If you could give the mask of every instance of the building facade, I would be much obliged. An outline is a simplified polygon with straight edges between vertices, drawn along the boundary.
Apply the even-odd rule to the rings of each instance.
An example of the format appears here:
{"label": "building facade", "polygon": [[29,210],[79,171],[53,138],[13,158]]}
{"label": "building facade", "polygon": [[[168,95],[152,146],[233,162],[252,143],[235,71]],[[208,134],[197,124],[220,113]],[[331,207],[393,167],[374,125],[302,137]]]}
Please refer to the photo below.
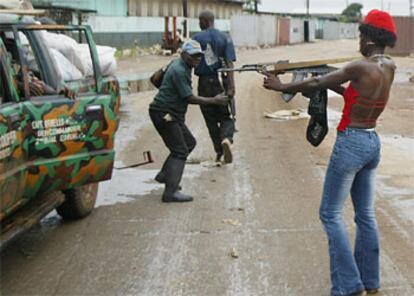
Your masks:
{"label": "building facade", "polygon": [[[242,14],[243,8],[243,0],[32,0],[33,5],[46,5],[96,11],[96,13],[85,14],[82,19],[83,23],[91,26],[94,33],[97,44],[128,48],[136,45],[144,47],[162,43],[162,38],[165,26],[165,17],[177,16],[177,30],[183,32],[184,16],[185,7],[187,11],[187,27],[191,35],[199,31],[198,22],[198,16],[200,12],[207,9],[212,11],[216,17],[216,27],[223,31],[230,32],[230,18],[234,15]],[[74,16],[73,23],[77,25],[79,17]],[[170,23],[170,29],[173,25]]]}
{"label": "building facade", "polygon": [[184,6],[187,5],[187,17],[192,18],[197,18],[201,11],[205,10],[209,10],[213,11],[217,19],[230,19],[232,15],[237,15],[242,13],[243,1],[231,1],[209,0],[189,0],[185,1],[181,0],[128,0],[128,15],[133,16],[150,16],[154,17],[171,16],[184,16]]}

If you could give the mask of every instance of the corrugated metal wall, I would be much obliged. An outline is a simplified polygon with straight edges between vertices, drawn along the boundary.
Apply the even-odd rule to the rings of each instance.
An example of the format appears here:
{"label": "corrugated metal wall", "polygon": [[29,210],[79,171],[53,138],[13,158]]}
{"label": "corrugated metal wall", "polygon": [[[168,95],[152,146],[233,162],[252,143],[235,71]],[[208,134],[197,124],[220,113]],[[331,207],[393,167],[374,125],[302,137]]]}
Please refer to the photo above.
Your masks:
{"label": "corrugated metal wall", "polygon": [[359,35],[358,24],[352,23],[343,23],[330,21],[326,21],[324,24],[323,33],[323,39],[329,40],[348,39],[353,39],[358,38]]}
{"label": "corrugated metal wall", "polygon": [[304,27],[303,20],[298,18],[291,18],[290,21],[290,26],[289,43],[291,44],[300,43],[304,42]]}
{"label": "corrugated metal wall", "polygon": [[[164,32],[164,17],[118,17],[96,16],[90,16],[86,23],[90,25],[94,32],[116,32],[120,33],[125,32]],[[221,31],[230,32],[230,20],[216,19],[215,22],[215,27]],[[188,30],[191,32],[196,32],[200,31],[198,19],[190,18],[192,19],[188,19]],[[177,21],[177,29],[182,31],[184,18],[178,16]],[[172,29],[172,18],[169,18],[169,28]]]}
{"label": "corrugated metal wall", "polygon": [[249,15],[236,15],[231,18],[231,34],[233,41],[236,46],[245,46],[252,47],[268,45],[276,45],[278,40],[277,35],[277,17],[273,16],[263,15]]}
{"label": "corrugated metal wall", "polygon": [[[311,42],[315,40],[315,27],[316,29],[315,21],[312,19],[298,18],[292,18],[291,17],[290,22],[289,43],[292,44],[305,42],[309,41]],[[306,38],[305,33],[305,28],[306,24],[308,27],[308,35]]]}
{"label": "corrugated metal wall", "polygon": [[323,39],[328,40],[335,40],[340,39],[340,24],[337,22],[330,21],[326,21],[324,24],[323,31]]}
{"label": "corrugated metal wall", "polygon": [[[249,15],[245,15],[233,16],[231,19],[231,32],[235,45],[240,46],[246,46],[253,47],[267,45],[282,45],[300,43],[307,41],[311,42],[315,40],[316,25],[314,19],[283,17],[268,15]],[[305,38],[305,27],[307,27],[307,38]]]}
{"label": "corrugated metal wall", "polygon": [[[53,0],[49,1],[52,5],[61,6],[65,6],[75,8],[96,10],[98,15],[115,16],[127,16],[127,0]],[[32,0],[32,4],[44,4],[45,0]]]}
{"label": "corrugated metal wall", "polygon": [[391,49],[387,49],[387,53],[395,55],[408,55],[414,52],[414,17],[393,17],[396,24],[397,30],[397,41],[395,47]]}
{"label": "corrugated metal wall", "polygon": [[358,38],[359,34],[359,28],[358,30],[359,25],[355,23],[340,23],[340,39],[354,39]]}
{"label": "corrugated metal wall", "polygon": [[[126,48],[134,47],[135,41],[137,41],[139,46],[144,47],[150,46],[161,43],[164,29],[164,17],[136,17],[132,16],[128,17],[100,16],[96,16],[92,15],[87,19],[86,24],[88,24],[92,27],[95,37],[96,43],[98,44]],[[220,30],[226,32],[230,32],[230,20],[222,19],[215,19],[215,27]],[[191,35],[196,32],[200,31],[198,19],[192,18],[188,20],[188,29]],[[183,17],[177,17],[177,29],[182,32],[183,30]],[[170,18],[169,28],[172,29],[172,18]]]}
{"label": "corrugated metal wall", "polygon": [[[182,0],[128,0],[128,15],[133,16],[151,16],[155,17],[160,16],[183,16]],[[242,12],[242,7],[241,3],[219,2],[215,0],[188,0],[188,17],[193,18],[198,18],[199,13],[207,9],[213,11],[216,18],[223,19],[229,19],[232,15],[241,14]]]}

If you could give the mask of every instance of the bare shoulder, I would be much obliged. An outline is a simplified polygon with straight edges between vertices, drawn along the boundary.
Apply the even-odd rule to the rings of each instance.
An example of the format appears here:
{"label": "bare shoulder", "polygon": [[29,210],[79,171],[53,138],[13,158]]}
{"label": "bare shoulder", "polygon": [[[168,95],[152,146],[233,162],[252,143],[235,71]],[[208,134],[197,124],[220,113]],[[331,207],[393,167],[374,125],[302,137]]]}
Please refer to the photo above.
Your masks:
{"label": "bare shoulder", "polygon": [[357,76],[359,76],[369,69],[371,63],[370,63],[365,59],[358,59],[360,60],[356,60],[349,63],[343,67],[343,71],[354,77]]}
{"label": "bare shoulder", "polygon": [[386,64],[386,65],[394,70],[396,69],[396,65],[394,61],[391,57],[392,56],[388,56],[387,54],[383,60],[384,64]]}

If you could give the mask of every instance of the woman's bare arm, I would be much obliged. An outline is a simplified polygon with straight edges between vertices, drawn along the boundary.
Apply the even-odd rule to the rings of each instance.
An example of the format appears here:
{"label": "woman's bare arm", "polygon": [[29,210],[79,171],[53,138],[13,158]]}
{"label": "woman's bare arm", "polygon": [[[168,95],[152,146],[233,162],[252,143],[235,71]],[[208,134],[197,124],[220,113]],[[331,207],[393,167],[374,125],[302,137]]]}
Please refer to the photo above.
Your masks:
{"label": "woman's bare arm", "polygon": [[278,77],[274,75],[270,75],[265,78],[263,86],[267,89],[269,89],[289,93],[305,92],[306,93],[318,90],[326,89],[330,89],[340,94],[343,94],[344,89],[341,85],[346,82],[352,80],[357,79],[360,74],[360,61],[356,61],[358,62],[353,62],[342,68],[327,74],[323,76],[309,78],[302,81],[293,82],[289,83],[282,83]]}

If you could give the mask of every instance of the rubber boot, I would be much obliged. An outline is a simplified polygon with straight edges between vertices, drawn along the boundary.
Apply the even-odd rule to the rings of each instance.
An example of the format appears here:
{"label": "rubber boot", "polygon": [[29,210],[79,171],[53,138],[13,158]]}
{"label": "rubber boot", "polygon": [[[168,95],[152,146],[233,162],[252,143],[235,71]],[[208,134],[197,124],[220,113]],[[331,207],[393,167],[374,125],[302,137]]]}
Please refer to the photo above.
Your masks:
{"label": "rubber boot", "polygon": [[185,164],[185,160],[175,159],[177,158],[170,157],[165,164],[165,172],[164,170],[166,185],[165,190],[162,197],[162,202],[185,202],[192,201],[194,197],[181,193],[178,188],[184,169]]}
{"label": "rubber boot", "polygon": [[232,144],[231,143],[229,139],[226,138],[221,142],[224,156],[224,163],[228,164],[233,162]]}
{"label": "rubber boot", "polygon": [[[166,165],[171,158],[171,156],[168,156],[163,165],[162,168],[157,174],[154,179],[158,182],[164,184],[166,183],[166,179],[165,174]],[[180,184],[178,187],[178,190],[182,190],[182,188]]]}

